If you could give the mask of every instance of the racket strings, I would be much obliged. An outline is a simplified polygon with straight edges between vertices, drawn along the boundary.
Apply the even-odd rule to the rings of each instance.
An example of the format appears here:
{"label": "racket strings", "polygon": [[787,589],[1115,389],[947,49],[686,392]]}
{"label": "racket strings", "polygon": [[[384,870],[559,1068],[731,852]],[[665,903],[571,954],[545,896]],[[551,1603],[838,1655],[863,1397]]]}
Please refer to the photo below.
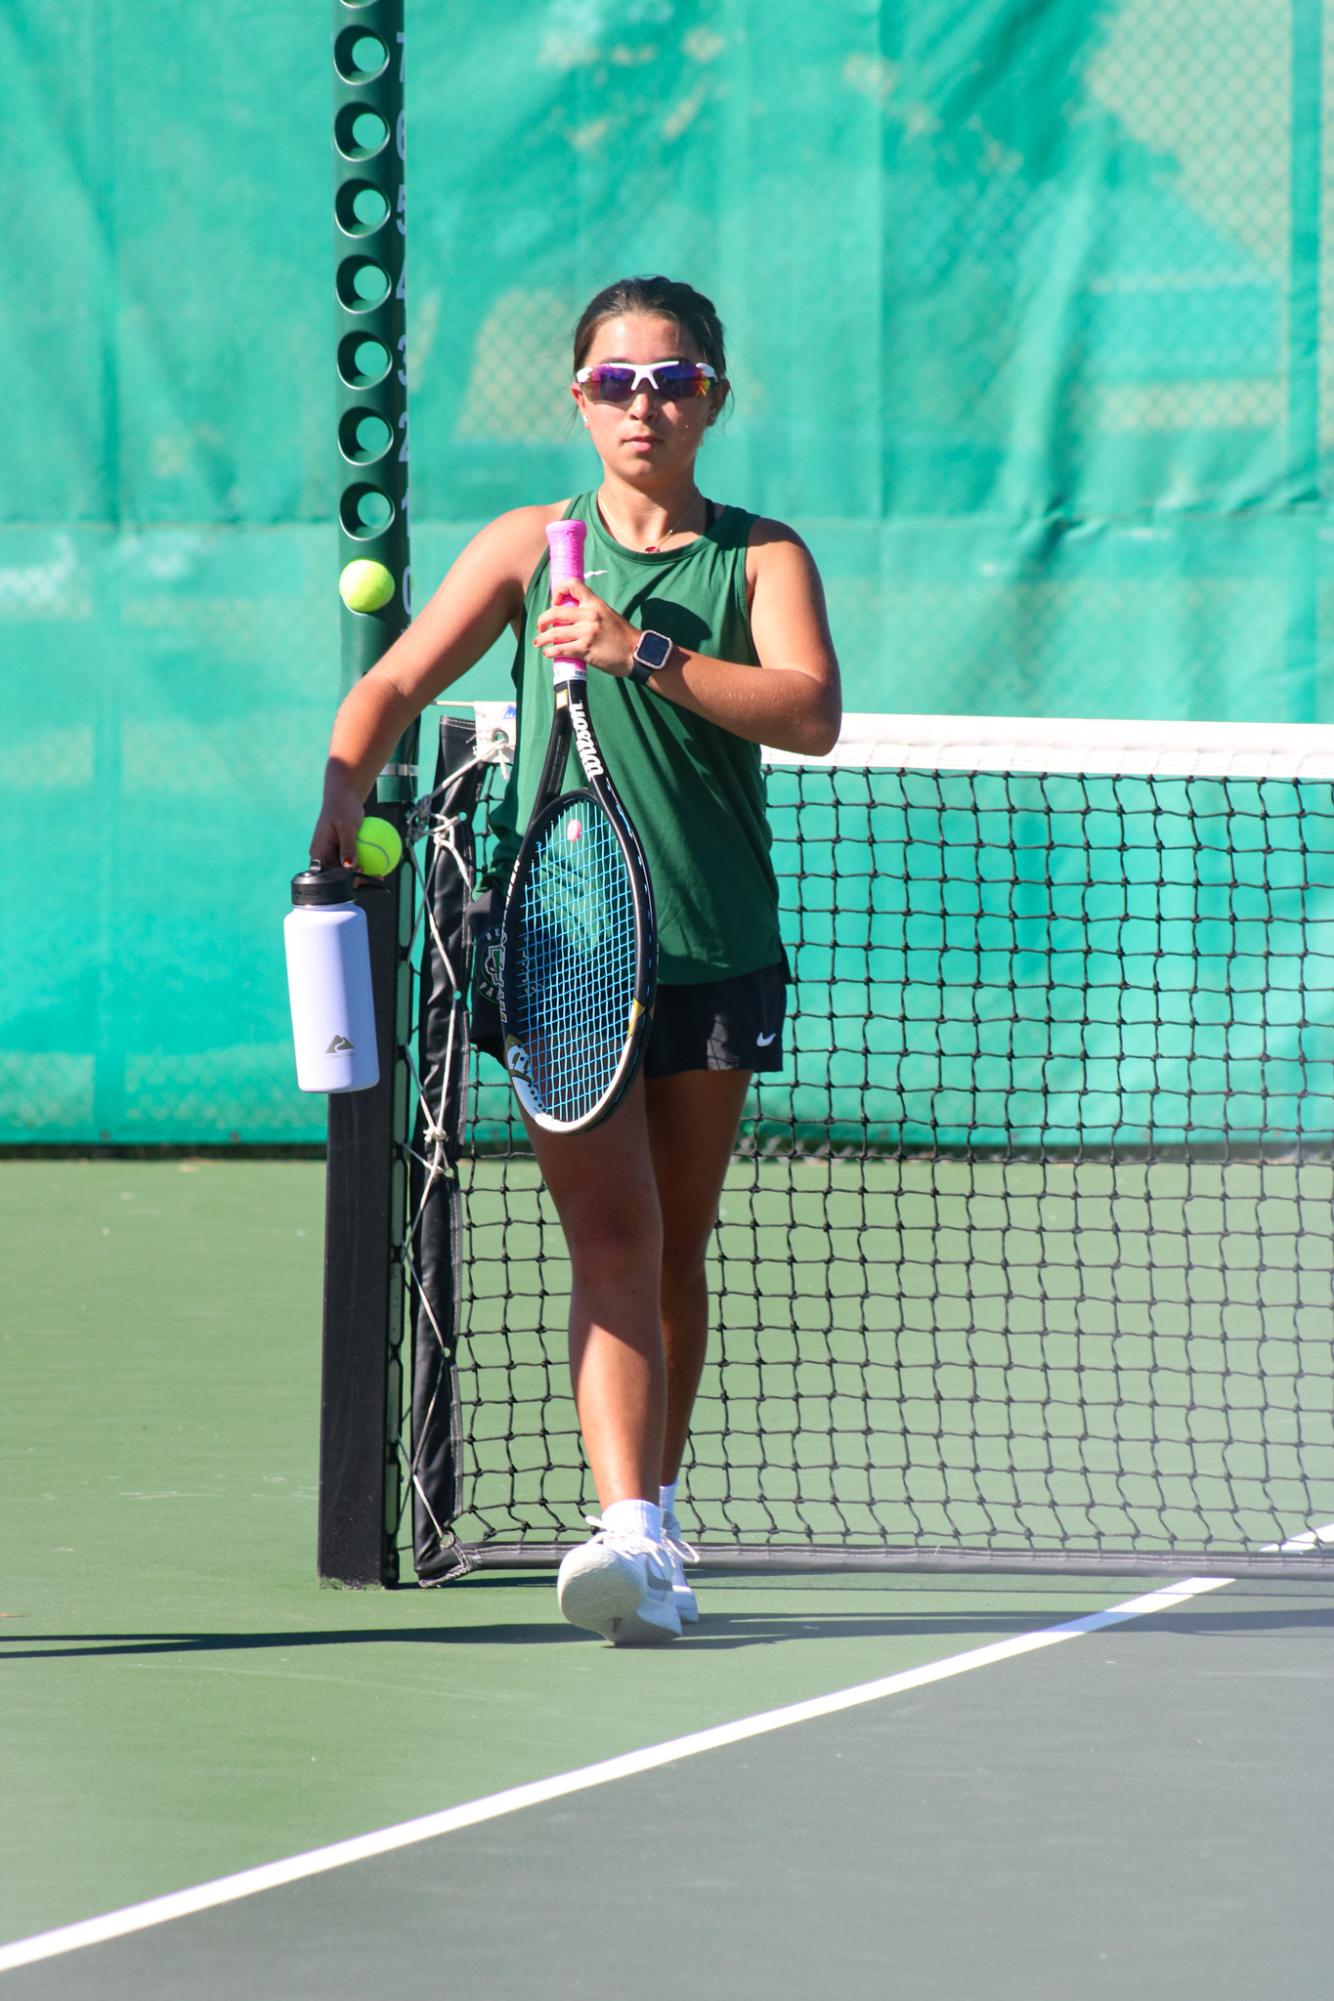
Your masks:
{"label": "racket strings", "polygon": [[539,1109],[563,1123],[581,1119],[601,1101],[616,1077],[629,1035],[636,982],[636,930],[633,886],[616,832],[604,811],[590,798],[571,800],[552,815],[533,848],[528,875],[520,886],[520,923],[514,935],[509,976],[510,1031],[526,1052],[528,1085]]}

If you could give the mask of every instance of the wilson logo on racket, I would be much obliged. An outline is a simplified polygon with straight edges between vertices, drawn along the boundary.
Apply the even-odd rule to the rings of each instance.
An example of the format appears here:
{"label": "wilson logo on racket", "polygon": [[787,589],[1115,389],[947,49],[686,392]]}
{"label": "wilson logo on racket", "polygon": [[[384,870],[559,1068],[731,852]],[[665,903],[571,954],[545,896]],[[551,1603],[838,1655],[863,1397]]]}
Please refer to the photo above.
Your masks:
{"label": "wilson logo on racket", "polygon": [[572,713],[573,729],[583,769],[589,778],[604,776],[604,768],[585,713],[581,707],[575,706]]}

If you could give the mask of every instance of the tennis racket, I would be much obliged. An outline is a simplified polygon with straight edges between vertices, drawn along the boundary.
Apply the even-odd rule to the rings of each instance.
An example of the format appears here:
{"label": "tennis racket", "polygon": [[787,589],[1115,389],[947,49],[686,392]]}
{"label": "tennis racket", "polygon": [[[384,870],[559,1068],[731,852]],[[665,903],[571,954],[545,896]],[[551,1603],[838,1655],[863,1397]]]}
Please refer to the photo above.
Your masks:
{"label": "tennis racket", "polygon": [[[647,1037],[656,981],[657,942],[651,879],[637,835],[607,771],[588,714],[586,668],[582,662],[554,661],[555,707],[536,798],[509,885],[501,928],[500,1007],[506,1068],[523,1110],[546,1131],[578,1132],[594,1127],[615,1108],[637,1073]],[[552,599],[559,604],[564,582],[582,578],[586,523],[568,518],[548,526]],[[574,790],[561,791],[572,736],[586,784]]]}

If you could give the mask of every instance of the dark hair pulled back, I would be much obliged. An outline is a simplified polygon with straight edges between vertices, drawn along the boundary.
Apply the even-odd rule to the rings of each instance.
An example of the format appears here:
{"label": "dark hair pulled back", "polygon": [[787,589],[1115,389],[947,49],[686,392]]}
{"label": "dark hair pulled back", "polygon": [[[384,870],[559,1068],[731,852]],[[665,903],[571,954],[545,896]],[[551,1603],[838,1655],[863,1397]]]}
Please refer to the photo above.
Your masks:
{"label": "dark hair pulled back", "polygon": [[712,301],[684,282],[658,275],[623,278],[603,288],[586,306],[575,329],[573,342],[575,371],[582,367],[596,332],[605,321],[633,314],[652,314],[673,319],[698,349],[702,359],[715,370],[720,380],[726,375],[724,330]]}

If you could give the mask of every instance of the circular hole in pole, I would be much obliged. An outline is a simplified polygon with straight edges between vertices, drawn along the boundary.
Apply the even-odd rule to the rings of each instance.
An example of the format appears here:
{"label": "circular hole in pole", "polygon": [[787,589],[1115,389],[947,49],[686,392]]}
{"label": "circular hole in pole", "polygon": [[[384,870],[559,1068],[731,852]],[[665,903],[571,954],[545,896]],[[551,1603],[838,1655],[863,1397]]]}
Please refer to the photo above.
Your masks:
{"label": "circular hole in pole", "polygon": [[350,25],[337,36],[334,47],[334,62],[338,75],[347,83],[353,85],[365,84],[380,76],[388,65],[389,51],[384,41],[372,31],[357,25]]}
{"label": "circular hole in pole", "polygon": [[342,107],[337,114],[334,125],[335,143],[340,156],[354,162],[371,159],[384,149],[390,138],[388,123],[376,112],[360,104],[349,104]]}
{"label": "circular hole in pole", "polygon": [[355,237],[366,236],[381,228],[390,215],[390,201],[381,189],[369,181],[348,181],[338,189],[335,200],[335,213],[339,226],[345,234]]}
{"label": "circular hole in pole", "polygon": [[349,257],[340,264],[337,274],[336,287],[339,300],[350,311],[368,311],[382,304],[389,295],[392,281],[388,272],[374,259],[366,257]]}
{"label": "circular hole in pole", "polygon": [[373,539],[384,532],[392,523],[395,513],[393,502],[383,490],[368,483],[359,483],[344,490],[339,503],[340,522],[345,533],[352,539],[361,541]]}
{"label": "circular hole in pole", "polygon": [[349,388],[365,390],[386,379],[392,365],[392,356],[384,343],[364,333],[356,332],[344,337],[338,348],[337,366],[340,378]]}
{"label": "circular hole in pole", "polygon": [[365,409],[353,409],[344,413],[339,422],[339,446],[344,459],[355,464],[369,464],[383,457],[388,449],[393,435],[390,425],[376,412]]}

